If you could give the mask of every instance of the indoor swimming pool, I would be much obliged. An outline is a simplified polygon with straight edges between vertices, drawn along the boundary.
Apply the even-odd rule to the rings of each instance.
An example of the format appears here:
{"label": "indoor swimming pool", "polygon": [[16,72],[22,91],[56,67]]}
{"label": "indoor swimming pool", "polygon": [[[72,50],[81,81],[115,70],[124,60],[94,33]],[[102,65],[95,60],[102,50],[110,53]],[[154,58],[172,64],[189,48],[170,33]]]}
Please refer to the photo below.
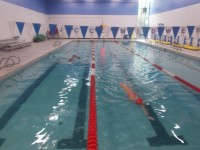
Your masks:
{"label": "indoor swimming pool", "polygon": [[[195,150],[200,149],[199,141],[200,137],[200,94],[181,83],[135,54],[136,53],[154,63],[155,63],[200,88],[200,82],[199,78],[200,70],[200,61],[191,59],[173,53],[137,43],[132,43],[123,47],[114,42],[94,42],[95,60],[97,122],[98,150],[170,150]],[[0,83],[0,149],[5,150],[27,150],[46,149],[50,150],[63,149],[69,150],[78,149],[87,150],[88,131],[89,101],[90,96],[91,54],[91,42],[71,42],[45,57],[29,66],[25,69],[17,72]],[[127,95],[120,85],[121,83],[125,84],[131,88],[137,95],[143,99],[145,108],[153,119],[149,119],[144,113],[142,107],[129,99]],[[80,57],[69,61],[72,56]],[[134,53],[126,49],[128,46]],[[62,144],[64,140],[64,147]]]}

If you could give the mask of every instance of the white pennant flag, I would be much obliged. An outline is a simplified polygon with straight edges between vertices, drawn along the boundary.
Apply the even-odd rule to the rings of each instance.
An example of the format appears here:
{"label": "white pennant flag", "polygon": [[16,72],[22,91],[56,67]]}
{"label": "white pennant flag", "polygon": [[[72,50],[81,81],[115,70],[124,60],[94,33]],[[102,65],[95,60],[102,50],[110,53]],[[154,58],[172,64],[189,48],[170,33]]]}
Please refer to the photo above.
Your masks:
{"label": "white pennant flag", "polygon": [[26,28],[28,33],[29,36],[32,30],[33,24],[31,23],[25,23]]}
{"label": "white pennant flag", "polygon": [[119,30],[121,34],[121,38],[123,39],[125,34],[126,34],[126,29],[128,29],[124,27],[120,27]]}
{"label": "white pennant flag", "polygon": [[182,37],[184,37],[186,32],[187,32],[187,27],[183,26],[181,27],[180,28],[180,32]]}
{"label": "white pennant flag", "polygon": [[170,36],[170,35],[172,28],[170,27],[165,27],[165,30],[166,36]]}
{"label": "white pennant flag", "polygon": [[11,36],[14,36],[14,31],[16,26],[16,22],[10,21],[8,21],[8,25],[10,30]]}
{"label": "white pennant flag", "polygon": [[93,39],[95,31],[95,27],[94,26],[90,26],[88,27],[88,31],[90,34],[90,38]]}
{"label": "white pennant flag", "polygon": [[197,40],[199,38],[200,32],[200,26],[196,26],[195,29]]}
{"label": "white pennant flag", "polygon": [[139,38],[141,32],[141,28],[140,27],[136,27],[134,31],[135,31],[136,37],[137,38]]}
{"label": "white pennant flag", "polygon": [[63,36],[64,26],[62,25],[57,24],[58,33],[59,37],[63,37],[64,35]]}
{"label": "white pennant flag", "polygon": [[79,38],[79,36],[80,26],[75,26],[74,25],[73,30],[75,34],[75,38]]}
{"label": "white pennant flag", "polygon": [[157,28],[156,27],[152,27],[150,28],[151,34],[151,38],[154,39],[154,35],[155,36],[157,32]]}
{"label": "white pennant flag", "polygon": [[107,26],[103,28],[103,31],[106,38],[108,38],[111,31],[111,27],[107,27]]}

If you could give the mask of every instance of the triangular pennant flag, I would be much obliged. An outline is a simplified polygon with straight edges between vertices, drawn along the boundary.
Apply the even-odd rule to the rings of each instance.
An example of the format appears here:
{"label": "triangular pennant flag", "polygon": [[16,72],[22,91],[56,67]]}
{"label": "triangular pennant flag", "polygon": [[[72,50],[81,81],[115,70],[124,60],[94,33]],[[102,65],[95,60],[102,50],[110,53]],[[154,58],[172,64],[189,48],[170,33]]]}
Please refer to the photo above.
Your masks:
{"label": "triangular pennant flag", "polygon": [[106,26],[106,27],[103,28],[103,31],[106,38],[108,38],[111,31],[111,28]]}
{"label": "triangular pennant flag", "polygon": [[199,38],[200,30],[200,26],[196,26],[195,29],[196,33],[196,37]]}
{"label": "triangular pennant flag", "polygon": [[119,27],[111,27],[111,30],[114,38],[116,38],[117,33],[119,29]]}
{"label": "triangular pennant flag", "polygon": [[57,25],[55,24],[49,24],[50,31],[53,36],[54,36],[54,33],[55,35]]}
{"label": "triangular pennant flag", "polygon": [[73,25],[65,25],[65,27],[68,38],[70,38],[71,32],[73,27],[71,26]]}
{"label": "triangular pennant flag", "polygon": [[84,39],[88,28],[88,26],[82,26],[81,27],[80,26],[81,30],[82,33]]}
{"label": "triangular pennant flag", "polygon": [[101,37],[101,35],[103,28],[98,26],[98,27],[95,28],[96,31],[99,39]]}
{"label": "triangular pennant flag", "polygon": [[33,25],[36,35],[38,35],[40,30],[41,24],[37,23],[33,23]]}
{"label": "triangular pennant flag", "polygon": [[62,25],[57,25],[58,33],[61,38],[65,37],[64,36],[64,26]]}
{"label": "triangular pennant flag", "polygon": [[73,26],[73,28],[75,35],[76,38],[79,38],[79,34],[80,26]]}
{"label": "triangular pennant flag", "polygon": [[175,40],[179,31],[180,26],[179,28],[179,26],[174,26],[173,28],[172,26],[174,37]]}
{"label": "triangular pennant flag", "polygon": [[180,27],[181,36],[184,37],[184,36],[186,32],[186,28],[188,27],[185,26],[181,26],[183,27]]}
{"label": "triangular pennant flag", "polygon": [[170,36],[171,31],[171,27],[165,27],[165,30],[166,36]]}
{"label": "triangular pennant flag", "polygon": [[119,28],[121,35],[122,40],[123,39],[125,34],[126,34],[126,28],[125,27],[121,27]]}
{"label": "triangular pennant flag", "polygon": [[140,38],[139,37],[141,31],[141,28],[140,27],[136,27],[135,30],[136,38]]}
{"label": "triangular pennant flag", "polygon": [[133,31],[134,31],[134,27],[127,27],[127,30],[129,37],[132,37]]}
{"label": "triangular pennant flag", "polygon": [[152,27],[150,28],[151,34],[151,38],[154,39],[154,37],[157,31],[157,28],[156,27]]}
{"label": "triangular pennant flag", "polygon": [[12,37],[14,34],[14,32],[16,24],[14,21],[9,21],[8,24],[11,34]]}
{"label": "triangular pennant flag", "polygon": [[146,40],[150,27],[142,27],[144,36]]}
{"label": "triangular pennant flag", "polygon": [[33,27],[32,23],[26,23],[25,25],[27,29],[28,34],[29,36],[32,30],[32,26]]}
{"label": "triangular pennant flag", "polygon": [[91,25],[88,29],[88,30],[90,34],[90,36],[92,39],[95,31],[95,27],[91,27]]}
{"label": "triangular pennant flag", "polygon": [[23,22],[16,22],[16,24],[18,28],[20,34],[22,34],[24,26],[25,23]]}
{"label": "triangular pennant flag", "polygon": [[190,39],[192,35],[195,27],[193,26],[187,26],[189,35],[189,37]]}
{"label": "triangular pennant flag", "polygon": [[158,31],[159,38],[161,39],[162,35],[164,31],[164,27],[157,27]]}

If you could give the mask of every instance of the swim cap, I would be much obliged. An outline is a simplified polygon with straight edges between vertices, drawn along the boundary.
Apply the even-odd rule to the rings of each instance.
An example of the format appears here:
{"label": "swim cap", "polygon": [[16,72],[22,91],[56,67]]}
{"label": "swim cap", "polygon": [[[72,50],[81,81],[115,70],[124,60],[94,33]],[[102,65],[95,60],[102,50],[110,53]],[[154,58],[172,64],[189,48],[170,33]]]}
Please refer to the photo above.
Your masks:
{"label": "swim cap", "polygon": [[141,98],[137,98],[136,100],[136,104],[140,105],[143,104],[143,100]]}

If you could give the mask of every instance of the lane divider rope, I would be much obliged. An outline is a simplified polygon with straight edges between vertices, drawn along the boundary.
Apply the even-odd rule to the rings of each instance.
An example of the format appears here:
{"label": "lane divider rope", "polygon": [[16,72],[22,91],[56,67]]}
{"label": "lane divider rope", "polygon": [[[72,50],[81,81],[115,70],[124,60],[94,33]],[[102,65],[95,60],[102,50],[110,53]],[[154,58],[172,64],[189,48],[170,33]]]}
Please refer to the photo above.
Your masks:
{"label": "lane divider rope", "polygon": [[98,150],[98,146],[97,133],[97,120],[96,103],[96,89],[95,72],[95,55],[94,46],[94,42],[92,42],[92,57],[91,74],[91,79],[90,94],[90,98],[89,111],[89,115],[88,132],[88,137],[87,146],[87,150]]}
{"label": "lane divider rope", "polygon": [[156,68],[161,71],[162,71],[175,79],[187,86],[196,91],[200,93],[200,88],[185,80],[169,71],[156,64],[153,63],[146,58],[137,53],[136,53],[132,50],[130,49],[132,48],[128,48],[120,44],[118,43],[120,42],[114,42],[117,44],[129,51],[138,56],[144,60],[149,63]]}

